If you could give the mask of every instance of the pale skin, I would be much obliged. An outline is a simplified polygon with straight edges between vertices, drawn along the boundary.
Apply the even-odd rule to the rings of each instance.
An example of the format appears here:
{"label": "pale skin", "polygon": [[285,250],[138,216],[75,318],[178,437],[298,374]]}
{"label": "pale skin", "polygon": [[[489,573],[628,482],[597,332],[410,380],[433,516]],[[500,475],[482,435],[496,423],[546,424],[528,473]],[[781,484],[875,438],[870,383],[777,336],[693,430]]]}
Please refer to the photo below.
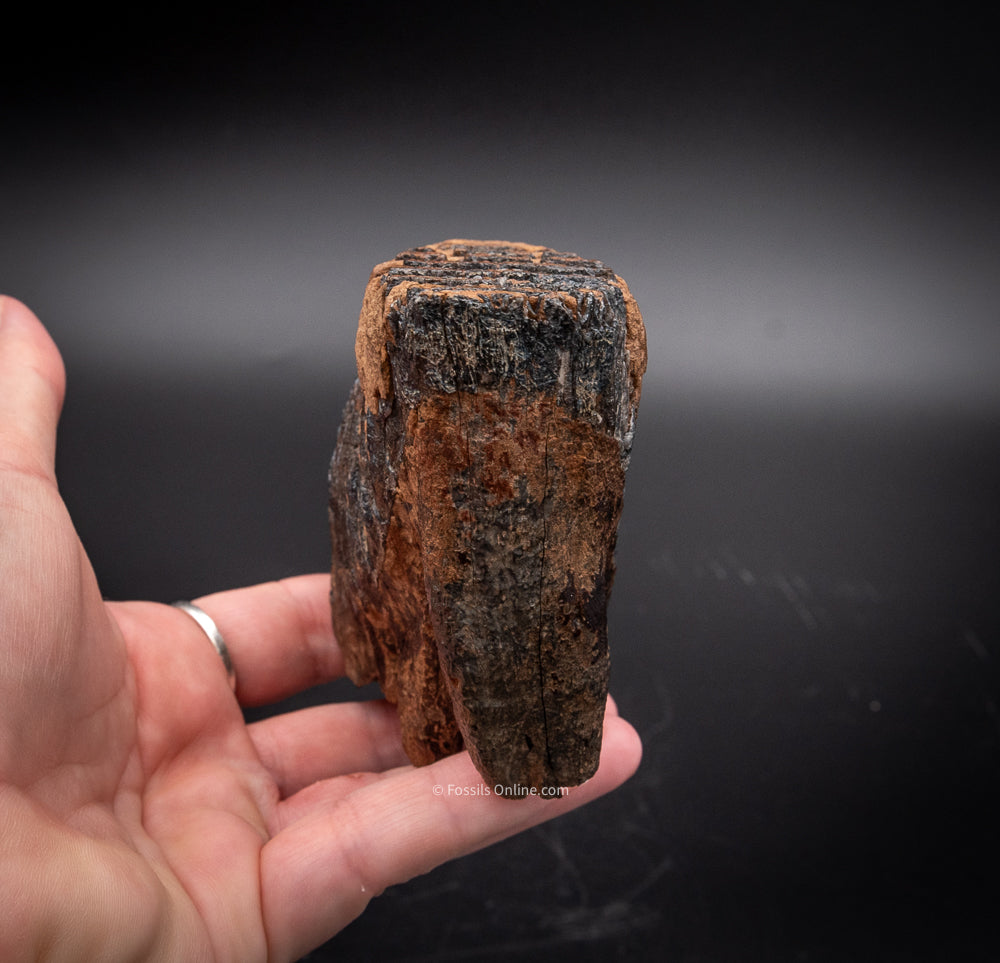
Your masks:
{"label": "pale skin", "polygon": [[245,725],[239,704],[265,704],[343,674],[343,661],[330,628],[327,576],[307,575],[196,599],[215,620],[228,643],[239,682],[234,698],[220,659],[195,621],[178,609],[151,602],[106,602],[57,488],[54,470],[56,428],[66,383],[60,354],[42,325],[23,304],[0,296],[0,960],[294,961],[350,923],[383,889],[573,809],[621,785],[638,767],[642,748],[637,734],[609,700],[600,769],[592,780],[559,799],[462,796],[435,787],[477,787],[483,782],[465,752],[419,769],[406,764],[395,713],[385,702],[326,705]]}

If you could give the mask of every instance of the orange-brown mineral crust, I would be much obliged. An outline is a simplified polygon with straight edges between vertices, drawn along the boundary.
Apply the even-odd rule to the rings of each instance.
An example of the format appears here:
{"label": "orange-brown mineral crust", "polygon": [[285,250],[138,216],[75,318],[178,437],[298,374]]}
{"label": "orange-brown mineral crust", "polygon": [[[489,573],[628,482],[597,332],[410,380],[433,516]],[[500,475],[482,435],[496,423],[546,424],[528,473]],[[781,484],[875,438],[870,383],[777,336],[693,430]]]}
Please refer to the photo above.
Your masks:
{"label": "orange-brown mineral crust", "polygon": [[330,470],[333,621],[350,677],[359,685],[378,680],[386,697],[398,706],[406,754],[418,766],[466,748],[489,787],[566,787],[590,779],[598,765],[608,682],[607,604],[614,573],[614,549],[646,355],[643,321],[625,282],[600,263],[526,244],[453,240],[408,251],[374,269],[364,297],[357,338],[358,377],[346,408]]}

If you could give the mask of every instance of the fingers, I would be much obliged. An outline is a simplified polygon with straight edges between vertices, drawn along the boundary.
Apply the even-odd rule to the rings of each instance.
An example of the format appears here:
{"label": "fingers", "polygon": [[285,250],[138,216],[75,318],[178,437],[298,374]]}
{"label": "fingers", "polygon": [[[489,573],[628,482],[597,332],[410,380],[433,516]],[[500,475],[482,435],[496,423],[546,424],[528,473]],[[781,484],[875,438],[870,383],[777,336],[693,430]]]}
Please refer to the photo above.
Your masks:
{"label": "fingers", "polygon": [[[343,774],[378,773],[410,764],[403,748],[398,713],[392,703],[382,700],[321,705],[268,718],[249,726],[249,732],[260,759],[274,779],[284,800],[304,788]],[[618,714],[613,698],[608,696],[606,713],[609,718]],[[287,824],[299,817],[286,812],[282,819]],[[285,809],[301,813],[300,801],[293,807],[286,805]]]}
{"label": "fingers", "polygon": [[230,652],[237,679],[237,696],[243,705],[258,705],[276,701],[307,688],[344,675],[343,657],[333,635],[329,602],[329,576],[318,574],[300,576],[246,588],[212,594],[195,600],[216,622]]}
{"label": "fingers", "polygon": [[259,757],[274,779],[283,798],[290,796],[304,787],[339,774],[365,772],[379,772],[408,763],[402,746],[399,722],[395,707],[383,701],[322,705],[266,719],[251,725],[249,731]]}
{"label": "fingers", "polygon": [[390,885],[410,879],[450,859],[467,854],[579,806],[619,786],[636,771],[641,755],[641,743],[634,729],[610,710],[606,717],[600,770],[589,782],[556,799],[533,796],[511,800],[489,792],[465,752],[423,768],[402,768],[382,775],[360,778],[355,789],[342,779],[330,781],[329,798],[324,798],[319,785],[305,790],[315,802],[311,812],[277,834],[265,846],[262,854],[263,906],[270,950],[278,958],[296,958],[331,936],[361,913],[369,900]]}
{"label": "fingers", "polygon": [[13,298],[0,296],[0,463],[4,467],[48,478],[54,477],[56,430],[65,390],[65,376],[63,364],[57,348],[42,325],[28,308]]}

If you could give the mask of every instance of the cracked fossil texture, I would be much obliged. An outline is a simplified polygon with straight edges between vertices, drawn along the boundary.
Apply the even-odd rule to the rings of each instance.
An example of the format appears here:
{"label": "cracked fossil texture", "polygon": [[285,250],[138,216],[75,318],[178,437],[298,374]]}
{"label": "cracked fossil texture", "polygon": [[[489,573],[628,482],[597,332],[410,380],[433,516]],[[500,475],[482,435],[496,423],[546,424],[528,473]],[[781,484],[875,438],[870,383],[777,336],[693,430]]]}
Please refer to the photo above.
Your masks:
{"label": "cracked fossil texture", "polygon": [[449,241],[405,252],[374,269],[364,297],[357,338],[358,376],[345,410],[330,471],[333,621],[350,676],[359,685],[378,679],[387,698],[398,706],[407,754],[419,766],[466,747],[489,786],[575,786],[593,775],[598,762],[608,682],[607,604],[614,573],[614,547],[646,356],[643,321],[626,284],[601,263],[531,245],[502,242]]}

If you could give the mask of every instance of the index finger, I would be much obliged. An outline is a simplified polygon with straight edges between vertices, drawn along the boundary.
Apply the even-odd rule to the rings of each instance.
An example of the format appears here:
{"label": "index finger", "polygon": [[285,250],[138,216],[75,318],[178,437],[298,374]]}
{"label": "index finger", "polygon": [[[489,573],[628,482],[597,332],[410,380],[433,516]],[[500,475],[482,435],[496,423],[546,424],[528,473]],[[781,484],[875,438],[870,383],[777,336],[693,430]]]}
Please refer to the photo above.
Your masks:
{"label": "index finger", "polygon": [[229,650],[237,680],[237,695],[242,705],[259,705],[274,702],[308,688],[344,676],[344,659],[333,633],[329,600],[330,577],[322,573],[293,577],[249,587],[209,594],[194,601],[215,620]]}

